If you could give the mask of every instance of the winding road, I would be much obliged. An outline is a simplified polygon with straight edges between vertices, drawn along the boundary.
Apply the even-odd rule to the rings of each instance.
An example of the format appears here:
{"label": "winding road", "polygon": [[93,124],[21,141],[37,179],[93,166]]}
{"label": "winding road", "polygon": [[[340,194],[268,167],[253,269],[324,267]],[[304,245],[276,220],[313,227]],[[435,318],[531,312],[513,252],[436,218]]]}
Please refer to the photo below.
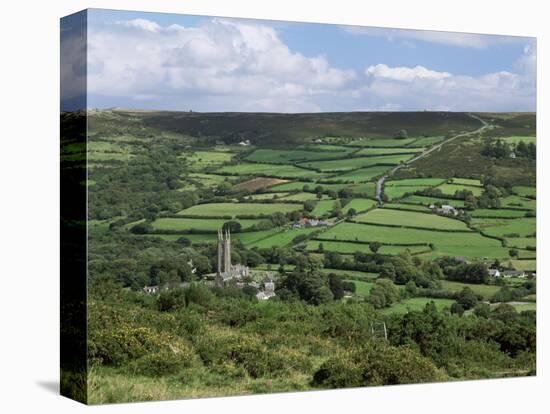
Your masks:
{"label": "winding road", "polygon": [[412,163],[416,161],[425,157],[435,151],[441,150],[442,146],[458,138],[476,134],[483,132],[483,131],[491,126],[485,121],[477,116],[472,114],[467,115],[481,122],[482,126],[476,130],[469,132],[464,132],[453,136],[429,148],[425,151],[411,159],[400,164],[395,167],[382,177],[376,182],[376,198],[380,204],[382,201],[381,199],[383,187],[385,180],[392,176],[394,173],[400,169],[408,166]]}

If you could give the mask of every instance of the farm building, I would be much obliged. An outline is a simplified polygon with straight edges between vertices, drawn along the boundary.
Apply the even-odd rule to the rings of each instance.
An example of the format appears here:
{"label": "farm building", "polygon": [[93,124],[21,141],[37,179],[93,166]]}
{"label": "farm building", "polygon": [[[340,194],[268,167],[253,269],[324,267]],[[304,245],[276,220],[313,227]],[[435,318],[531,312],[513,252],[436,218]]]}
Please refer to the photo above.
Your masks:
{"label": "farm building", "polygon": [[500,271],[497,269],[490,269],[488,270],[490,277],[500,277],[501,275]]}

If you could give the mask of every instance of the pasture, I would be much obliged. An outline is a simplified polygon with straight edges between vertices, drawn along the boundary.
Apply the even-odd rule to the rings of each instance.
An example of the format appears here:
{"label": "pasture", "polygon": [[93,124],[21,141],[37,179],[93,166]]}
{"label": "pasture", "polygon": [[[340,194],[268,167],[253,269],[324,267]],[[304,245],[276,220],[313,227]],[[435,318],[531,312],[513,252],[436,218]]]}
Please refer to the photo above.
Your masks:
{"label": "pasture", "polygon": [[253,216],[270,215],[276,212],[286,213],[298,210],[303,207],[299,204],[269,203],[229,203],[216,203],[196,205],[183,210],[177,213],[178,215],[193,216],[207,216],[216,217],[229,216],[234,217],[238,215],[249,215]]}
{"label": "pasture", "polygon": [[416,141],[416,138],[396,139],[377,139],[361,138],[353,141],[348,144],[349,146],[368,147],[376,147],[389,148],[394,147],[398,148],[403,147]]}
{"label": "pasture", "polygon": [[382,155],[403,154],[415,154],[423,151],[423,148],[364,148],[355,153],[354,155],[359,156],[378,156]]}
{"label": "pasture", "polygon": [[453,233],[428,230],[393,227],[343,222],[323,232],[323,239],[334,241],[353,241],[366,242],[377,241],[384,244],[393,244],[402,245],[423,243],[427,244],[432,243],[434,248],[433,256],[463,256],[469,258],[480,258],[489,257],[503,259],[509,259],[508,248],[503,248],[500,241],[483,236],[476,232],[461,232]]}
{"label": "pasture", "polygon": [[257,177],[240,183],[233,186],[233,191],[241,191],[243,190],[254,191],[265,188],[274,187],[278,185],[282,185],[288,181],[274,178],[261,177]]}
{"label": "pasture", "polygon": [[355,295],[365,297],[370,293],[370,291],[374,285],[374,283],[372,282],[368,282],[356,280],[351,280],[349,279],[344,281],[349,282],[356,284],[355,285]]}
{"label": "pasture", "polygon": [[464,208],[464,200],[459,200],[436,197],[413,195],[414,196],[409,196],[401,200],[400,199],[400,203],[421,205],[426,206],[438,203],[451,205],[456,208]]}
{"label": "pasture", "polygon": [[522,186],[512,186],[512,191],[516,194],[523,197],[532,197],[532,198],[536,197],[536,187]]}
{"label": "pasture", "polygon": [[464,283],[447,280],[441,280],[442,287],[444,290],[459,293],[463,288],[468,287],[477,294],[482,295],[484,300],[489,300],[491,296],[492,296],[501,289],[501,286],[494,285],[478,284]]}
{"label": "pasture", "polygon": [[469,213],[470,216],[476,218],[488,217],[488,218],[492,217],[501,218],[518,218],[525,217],[526,212],[523,210],[494,209],[477,209],[470,212]]}
{"label": "pasture", "polygon": [[[172,231],[186,231],[195,230],[199,232],[203,231],[206,232],[215,232],[219,229],[221,229],[223,225],[228,220],[220,219],[203,219],[181,218],[157,218],[151,225],[154,230],[161,231],[165,230]],[[256,219],[243,219],[238,220],[242,227],[242,229],[246,229],[258,224],[262,220]]]}
{"label": "pasture", "polygon": [[346,173],[331,177],[326,179],[326,181],[339,182],[343,182],[358,183],[370,181],[374,178],[382,175],[392,167],[390,166],[371,166],[373,167],[362,168],[351,171]]}
{"label": "pasture", "polygon": [[221,165],[226,162],[228,162],[236,155],[230,152],[224,151],[196,151],[192,153],[184,153],[178,157],[184,160],[194,169],[198,170],[203,169],[209,167],[213,167]]}
{"label": "pasture", "polygon": [[[372,253],[367,243],[341,242],[337,242],[322,240],[312,240],[306,244],[306,250],[311,251],[319,251],[321,244],[323,251],[330,251],[342,254],[352,254],[357,252],[366,253]],[[431,249],[427,246],[390,246],[382,245],[377,253],[385,255],[395,255],[408,250],[413,254],[425,252]],[[321,237],[325,237],[323,233]]]}
{"label": "pasture", "polygon": [[322,151],[302,150],[298,149],[288,150],[262,149],[258,149],[246,157],[246,160],[263,163],[286,164],[291,164],[299,162],[311,161],[329,159],[341,158],[345,157],[351,153],[354,149],[343,147],[333,147],[339,149],[334,149],[330,151]]}
{"label": "pasture", "polygon": [[310,177],[312,178],[319,177],[318,173],[291,165],[261,164],[263,163],[248,163],[244,162],[233,165],[227,165],[217,170],[218,173],[232,175],[258,175],[269,176],[277,178],[291,178]]}
{"label": "pasture", "polygon": [[343,213],[346,214],[349,210],[353,208],[358,213],[365,211],[375,206],[377,201],[370,199],[353,198],[352,200],[345,205],[342,209]]}
{"label": "pasture", "polygon": [[333,210],[335,203],[336,200],[332,200],[330,199],[328,200],[322,200],[316,203],[315,207],[311,213],[313,215],[317,217],[320,217],[328,214]]}
{"label": "pasture", "polygon": [[464,222],[458,220],[440,216],[430,213],[425,213],[406,211],[399,211],[388,209],[376,209],[366,213],[356,216],[355,221],[365,223],[388,225],[401,226],[420,227],[428,229],[445,230],[454,230],[471,231]]}
{"label": "pasture", "polygon": [[407,299],[397,303],[388,308],[380,310],[382,314],[402,314],[407,313],[413,311],[419,311],[423,310],[428,303],[433,302],[438,310],[440,311],[447,307],[450,307],[455,300],[449,299],[428,298],[420,297],[413,298]]}
{"label": "pasture", "polygon": [[533,235],[536,231],[536,218],[530,218],[504,219],[484,218],[475,218],[471,220],[471,225],[476,228],[491,236],[498,237],[524,237]]}
{"label": "pasture", "polygon": [[337,172],[341,171],[343,172],[365,167],[377,165],[396,165],[412,157],[409,153],[408,155],[391,155],[383,156],[361,157],[356,157],[344,159],[323,161],[300,163],[302,164],[297,164],[302,167],[317,170],[323,172]]}
{"label": "pasture", "polygon": [[395,187],[400,186],[409,187],[413,186],[426,187],[436,186],[442,184],[446,180],[442,178],[409,178],[411,179],[388,180],[383,184],[387,187]]}
{"label": "pasture", "polygon": [[462,191],[464,190],[471,191],[473,195],[477,197],[481,195],[483,190],[481,187],[469,185],[459,184],[451,184],[445,183],[435,188],[441,189],[442,193],[444,194],[452,196],[458,191]]}
{"label": "pasture", "polygon": [[536,210],[536,200],[531,199],[518,196],[514,195],[511,195],[501,199],[501,207],[520,209],[532,210]]}

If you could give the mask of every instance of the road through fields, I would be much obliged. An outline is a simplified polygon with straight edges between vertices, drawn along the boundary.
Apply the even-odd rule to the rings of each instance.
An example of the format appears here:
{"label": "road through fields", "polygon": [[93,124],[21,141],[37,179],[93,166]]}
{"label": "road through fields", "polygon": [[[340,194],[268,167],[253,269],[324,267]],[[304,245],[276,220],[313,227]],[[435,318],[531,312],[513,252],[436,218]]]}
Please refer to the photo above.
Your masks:
{"label": "road through fields", "polygon": [[470,132],[466,132],[455,135],[445,140],[440,143],[429,148],[425,151],[411,159],[402,163],[395,167],[382,177],[376,182],[376,198],[378,202],[382,202],[381,198],[383,187],[385,180],[392,176],[396,171],[404,167],[408,166],[414,162],[425,157],[435,151],[441,151],[442,146],[458,138],[476,134],[483,132],[483,131],[491,126],[485,121],[477,116],[472,114],[467,114],[471,117],[481,122],[482,126],[476,130]]}

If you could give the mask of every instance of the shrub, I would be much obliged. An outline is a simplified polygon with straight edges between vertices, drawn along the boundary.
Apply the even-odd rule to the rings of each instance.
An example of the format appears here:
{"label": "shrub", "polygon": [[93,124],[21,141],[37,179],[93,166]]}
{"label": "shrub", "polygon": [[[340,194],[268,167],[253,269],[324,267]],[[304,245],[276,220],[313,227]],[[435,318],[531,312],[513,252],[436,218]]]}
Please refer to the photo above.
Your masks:
{"label": "shrub", "polygon": [[192,366],[194,357],[191,348],[187,348],[184,352],[180,351],[176,352],[169,350],[165,350],[145,355],[138,359],[133,361],[127,366],[128,373],[153,377],[158,377],[175,374],[184,369]]}

